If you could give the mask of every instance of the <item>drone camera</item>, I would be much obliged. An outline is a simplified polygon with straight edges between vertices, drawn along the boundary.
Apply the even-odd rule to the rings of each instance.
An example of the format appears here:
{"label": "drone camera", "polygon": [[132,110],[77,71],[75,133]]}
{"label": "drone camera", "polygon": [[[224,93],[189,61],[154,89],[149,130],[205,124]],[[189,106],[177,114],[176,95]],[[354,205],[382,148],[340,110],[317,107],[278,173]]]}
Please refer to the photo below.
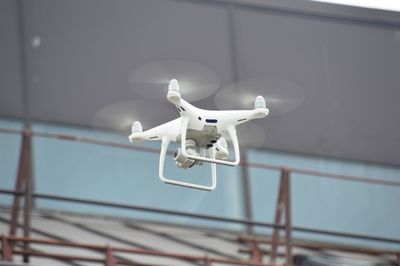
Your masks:
{"label": "drone camera", "polygon": [[186,169],[191,167],[195,164],[195,160],[191,159],[188,159],[184,154],[183,156],[182,151],[179,147],[175,152],[174,155],[174,159],[177,166],[181,168]]}
{"label": "drone camera", "polygon": [[[182,151],[179,147],[175,152],[173,157],[175,161],[177,166],[184,169],[191,168],[196,162],[196,160],[187,158],[182,152]],[[187,139],[185,149],[186,149],[186,153],[190,155],[199,155],[196,150],[196,144],[195,140],[191,139]]]}

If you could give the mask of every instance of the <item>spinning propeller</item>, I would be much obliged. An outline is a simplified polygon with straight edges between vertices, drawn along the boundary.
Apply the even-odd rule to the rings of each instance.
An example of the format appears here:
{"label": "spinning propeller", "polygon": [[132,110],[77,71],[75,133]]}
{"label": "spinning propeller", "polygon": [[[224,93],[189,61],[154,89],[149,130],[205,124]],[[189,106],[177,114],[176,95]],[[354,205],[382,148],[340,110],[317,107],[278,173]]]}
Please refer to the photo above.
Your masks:
{"label": "spinning propeller", "polygon": [[138,124],[133,125],[134,121],[141,120],[144,125],[140,124],[140,127],[147,129],[155,126],[171,119],[176,118],[176,110],[169,105],[152,101],[142,100],[133,100],[131,101],[123,101],[114,103],[104,107],[96,112],[92,120],[92,126],[96,128],[104,129],[109,131],[113,131],[125,135],[133,129],[131,128],[140,129]]}
{"label": "spinning propeller", "polygon": [[187,61],[166,60],[166,61],[153,62],[144,65],[134,70],[129,77],[129,85],[133,92],[138,94],[148,100],[161,102],[165,102],[165,97],[170,80],[175,79],[179,81],[181,92],[189,102],[192,102],[204,99],[215,93],[220,87],[220,81],[218,76],[214,71],[203,65]]}
{"label": "spinning propeller", "polygon": [[[257,79],[250,79],[241,81],[225,86],[216,93],[214,100],[216,106],[220,109],[242,109],[249,108],[252,104],[257,95],[265,95],[265,105],[269,108],[270,112],[269,116],[274,117],[279,117],[288,114],[301,106],[305,99],[305,92],[303,88],[296,84],[279,78],[261,78]],[[267,139],[266,129],[254,120],[246,124],[246,127],[238,127],[238,136],[242,147],[251,147],[253,148],[262,147]]]}
{"label": "spinning propeller", "polygon": [[257,95],[266,95],[266,105],[271,111],[271,116],[274,117],[281,116],[295,110],[296,109],[301,106],[305,99],[305,92],[303,88],[296,84],[279,78],[260,78],[258,79],[249,79],[233,83],[219,90],[215,97],[214,102],[219,109],[237,109],[247,108],[251,105]]}
{"label": "spinning propeller", "polygon": [[[121,101],[105,106],[96,112],[92,120],[92,127],[115,131],[124,134],[130,130],[133,122],[137,120],[142,121],[144,128],[150,128],[176,117],[176,109],[166,104],[166,96],[170,80],[175,79],[179,80],[180,90],[187,100],[192,102],[204,99],[215,93],[220,87],[220,82],[217,74],[207,67],[200,64],[187,61],[168,60],[149,63],[137,68],[129,75],[127,84],[133,93],[133,98],[141,98],[141,100]],[[134,95],[138,93],[139,97]]]}

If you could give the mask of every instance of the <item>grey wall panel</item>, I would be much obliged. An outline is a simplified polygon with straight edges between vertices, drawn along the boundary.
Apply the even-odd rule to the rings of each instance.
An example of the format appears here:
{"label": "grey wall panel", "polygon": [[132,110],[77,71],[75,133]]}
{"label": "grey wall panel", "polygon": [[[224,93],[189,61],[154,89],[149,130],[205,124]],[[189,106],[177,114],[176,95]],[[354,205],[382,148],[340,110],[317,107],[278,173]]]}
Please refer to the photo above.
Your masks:
{"label": "grey wall panel", "polygon": [[19,37],[16,1],[10,0],[0,1],[0,79],[0,114],[8,116],[21,116],[23,112],[22,98],[21,81],[20,54]]}
{"label": "grey wall panel", "polygon": [[228,39],[226,9],[218,5],[214,5],[176,1],[154,0],[128,1],[64,1],[38,0],[24,3],[27,13],[27,28],[28,40],[40,35],[42,43],[40,47],[28,50],[28,58],[30,66],[30,77],[32,88],[32,114],[35,118],[88,125],[97,110],[112,103],[142,98],[129,88],[128,77],[134,69],[150,62],[165,60],[179,60],[190,61],[205,65],[216,71],[224,82],[230,81],[230,55]]}
{"label": "grey wall panel", "polygon": [[[224,86],[235,80],[233,63],[237,61],[238,79],[259,78],[277,78],[294,83],[304,89],[306,98],[302,106],[285,115],[271,117],[261,122],[267,133],[268,139],[264,147],[281,150],[400,165],[400,129],[398,115],[400,108],[398,104],[400,83],[400,30],[396,25],[395,12],[390,13],[391,23],[376,23],[363,17],[362,22],[349,19],[349,8],[344,19],[335,19],[335,14],[323,17],[323,4],[319,3],[319,14],[280,9],[277,1],[272,8],[247,8],[242,5],[236,6],[233,15],[233,44],[231,39],[227,4],[215,1],[135,0],[99,1],[35,0],[22,2],[24,16],[27,78],[30,100],[30,112],[33,118],[84,125],[90,125],[97,110],[114,103],[129,100],[142,100],[138,88],[132,89],[128,82],[129,75],[138,67],[150,62],[166,60],[184,60],[203,64],[216,71]],[[10,37],[2,39],[0,53],[5,60],[0,60],[1,114],[22,115],[21,87],[15,2],[2,0],[0,12],[4,13],[0,27],[2,34]],[[214,100],[210,97],[199,102],[201,108],[214,108]],[[174,117],[170,114],[159,114],[160,120],[164,121]]]}
{"label": "grey wall panel", "polygon": [[302,106],[290,113],[262,121],[268,136],[266,147],[275,149],[332,156],[351,159],[399,164],[400,145],[399,106],[398,102],[400,91],[400,41],[398,28],[375,26],[370,24],[354,23],[317,17],[241,8],[237,10],[235,23],[237,32],[239,71],[241,79],[260,77],[277,77],[297,84],[306,90],[306,99]]}

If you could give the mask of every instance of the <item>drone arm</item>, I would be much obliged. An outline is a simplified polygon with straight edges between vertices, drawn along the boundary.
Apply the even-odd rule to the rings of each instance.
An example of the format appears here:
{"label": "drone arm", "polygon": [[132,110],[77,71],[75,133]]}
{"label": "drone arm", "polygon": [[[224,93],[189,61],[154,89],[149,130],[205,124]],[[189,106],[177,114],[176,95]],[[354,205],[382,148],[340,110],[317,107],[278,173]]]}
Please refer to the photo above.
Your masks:
{"label": "drone arm", "polygon": [[158,140],[162,140],[163,136],[167,134],[169,136],[174,136],[180,133],[180,129],[181,123],[180,118],[173,120],[153,128],[147,130],[142,132],[132,132],[132,133],[129,137],[130,142],[137,141],[151,140],[153,141]]}
{"label": "drone arm", "polygon": [[248,110],[237,110],[223,111],[224,113],[225,118],[231,118],[227,120],[231,123],[236,126],[253,120],[263,118],[267,116],[269,112],[269,109],[265,108],[256,108],[258,109]]}
{"label": "drone arm", "polygon": [[[211,163],[212,183],[210,186],[196,184],[175,180],[169,179],[164,176],[164,171],[165,159],[170,140],[166,138],[163,138],[162,141],[161,145],[161,149],[159,165],[159,176],[161,181],[170,184],[175,185],[192,188],[202,190],[210,191],[215,190],[217,184],[216,169],[216,165]],[[215,150],[213,149],[209,151],[209,153],[211,158],[215,158]]]}

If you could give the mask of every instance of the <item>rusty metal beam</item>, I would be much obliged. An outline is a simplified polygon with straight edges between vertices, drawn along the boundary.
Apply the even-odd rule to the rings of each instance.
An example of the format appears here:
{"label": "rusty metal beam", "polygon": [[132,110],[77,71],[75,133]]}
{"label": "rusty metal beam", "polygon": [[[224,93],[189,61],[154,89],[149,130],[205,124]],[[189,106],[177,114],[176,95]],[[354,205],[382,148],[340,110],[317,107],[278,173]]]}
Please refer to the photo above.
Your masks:
{"label": "rusty metal beam", "polygon": [[[186,217],[216,221],[229,223],[244,224],[250,224],[257,226],[271,228],[277,228],[280,230],[285,230],[284,226],[271,223],[224,217],[212,215],[198,214],[187,212],[150,207],[146,207],[135,205],[125,204],[103,201],[87,199],[83,199],[63,196],[39,193],[33,193],[32,197],[43,199],[61,201],[100,206],[115,208],[148,212]],[[349,238],[372,241],[396,244],[400,244],[400,239],[361,234],[351,233],[338,231],[328,230],[306,227],[292,226],[292,231],[314,234],[324,235],[345,238]],[[6,191],[6,194],[10,194],[10,191]]]}
{"label": "rusty metal beam", "polygon": [[[299,168],[291,168],[291,172],[294,173],[322,178],[326,178],[335,179],[346,181],[351,181],[363,183],[378,184],[378,185],[393,186],[400,187],[400,181],[393,179],[377,178],[373,178],[361,176],[354,176],[339,174],[335,174],[327,172],[318,171]],[[283,166],[262,163],[250,162],[241,162],[241,164],[245,164],[251,167],[262,169],[274,170],[279,171]]]}
{"label": "rusty metal beam", "polygon": [[[31,133],[30,129],[27,129],[25,134],[28,140],[25,149],[28,157],[26,162],[25,169],[25,185],[24,198],[23,227],[23,234],[26,239],[30,236],[31,218],[32,193],[32,180],[33,176],[32,169],[32,150],[31,137]],[[24,254],[23,259],[23,263],[29,263],[29,254]],[[29,250],[29,243],[25,241],[24,246],[24,250]]]}
{"label": "rusty metal beam", "polygon": [[113,251],[111,247],[109,246],[107,246],[106,249],[106,261],[105,266],[116,266],[117,264],[117,260],[113,257],[112,253]]}
{"label": "rusty metal beam", "polygon": [[[254,252],[250,249],[241,248],[239,249],[238,250],[239,253],[244,253],[252,255],[251,254]],[[259,251],[261,256],[266,255],[270,255],[271,253],[271,251],[266,249],[263,249],[259,248]],[[286,253],[282,252],[277,252],[276,257],[285,257],[286,255]]]}
{"label": "rusty metal beam", "polygon": [[[286,265],[291,266],[292,264],[292,240],[291,233],[292,229],[291,218],[291,204],[290,171],[288,168],[281,168],[281,174],[277,204],[275,215],[274,225],[280,225],[283,214],[285,218],[285,224],[284,222],[285,230],[285,241],[284,239],[286,250]],[[279,245],[279,230],[275,227],[273,232],[271,244],[271,254],[270,259],[271,263],[275,263],[277,253]]]}
{"label": "rusty metal beam", "polygon": [[1,248],[2,246],[1,253],[2,260],[7,261],[12,261],[13,257],[12,249],[10,244],[7,238],[6,238],[2,236],[1,243]]}
{"label": "rusty metal beam", "polygon": [[[350,245],[324,242],[307,240],[293,240],[292,246],[295,247],[313,250],[317,251],[326,249],[339,251],[346,252],[351,252],[363,254],[376,256],[377,255],[393,255],[397,256],[400,252],[397,250],[383,249],[368,247]],[[255,241],[259,243],[272,244],[272,239],[268,237],[257,237],[239,236],[240,241],[249,242]],[[271,251],[262,249],[262,254],[270,254]],[[250,253],[252,251],[243,249],[242,252]],[[280,240],[279,244],[285,244],[284,240]]]}
{"label": "rusty metal beam", "polygon": [[71,261],[83,261],[90,262],[103,263],[106,261],[102,258],[97,258],[86,256],[69,255],[63,254],[45,252],[29,250],[15,250],[14,253],[15,254],[26,256],[29,256],[42,257],[60,260]]}
{"label": "rusty metal beam", "polygon": [[[92,250],[99,250],[105,252],[109,250],[116,252],[128,253],[164,257],[190,260],[195,261],[200,261],[204,262],[206,258],[212,263],[218,263],[232,265],[266,266],[271,266],[271,264],[265,264],[248,261],[206,257],[201,256],[189,255],[180,253],[157,251],[153,250],[139,249],[124,247],[114,247],[102,245],[75,243],[64,241],[18,237],[11,237],[1,236],[2,240],[7,239],[8,241],[25,242],[47,245],[53,245],[70,247],[81,248]],[[90,257],[72,256],[62,254],[50,253],[28,250],[15,250],[14,254],[22,254],[68,260],[81,260],[95,262],[104,262],[107,260]],[[129,265],[130,262],[117,260],[117,264]]]}
{"label": "rusty metal beam", "polygon": [[257,241],[253,241],[251,242],[250,255],[250,260],[257,263],[262,263],[262,257],[263,255],[259,247],[259,243]]}
{"label": "rusty metal beam", "polygon": [[[284,201],[283,203],[284,195],[284,190],[285,186],[284,182],[285,182],[283,169],[281,169],[281,174],[278,194],[276,207],[275,212],[274,224],[276,225],[280,225],[281,223],[282,211],[284,207]],[[276,256],[279,244],[279,235],[280,231],[279,229],[275,227],[272,234],[271,251],[270,260],[273,264],[276,260]]]}
{"label": "rusty metal beam", "polygon": [[[249,172],[249,168],[245,165],[240,165],[241,175],[241,180],[242,196],[244,211],[244,217],[248,220],[253,220],[252,206],[251,187],[251,182]],[[247,150],[242,150],[241,155],[241,161],[247,161]],[[250,223],[246,226],[246,230],[248,234],[252,234],[253,232],[253,227]]]}
{"label": "rusty metal beam", "polygon": [[[31,136],[31,132],[29,129],[25,129],[23,133],[21,146],[20,151],[20,155],[16,180],[15,189],[15,193],[21,193],[25,185],[26,177],[28,173],[27,168],[30,158],[29,159]],[[20,205],[20,196],[14,193],[14,197],[12,206],[11,219],[9,231],[9,235],[13,236],[16,235],[17,224],[18,220]]]}
{"label": "rusty metal beam", "polygon": [[286,265],[290,266],[293,264],[292,255],[292,232],[291,211],[291,185],[290,170],[284,167],[283,171],[285,180],[285,191],[284,195],[285,209],[285,232],[286,260]]}
{"label": "rusty metal beam", "polygon": [[204,266],[212,266],[212,262],[208,257],[207,255],[204,259]]}

